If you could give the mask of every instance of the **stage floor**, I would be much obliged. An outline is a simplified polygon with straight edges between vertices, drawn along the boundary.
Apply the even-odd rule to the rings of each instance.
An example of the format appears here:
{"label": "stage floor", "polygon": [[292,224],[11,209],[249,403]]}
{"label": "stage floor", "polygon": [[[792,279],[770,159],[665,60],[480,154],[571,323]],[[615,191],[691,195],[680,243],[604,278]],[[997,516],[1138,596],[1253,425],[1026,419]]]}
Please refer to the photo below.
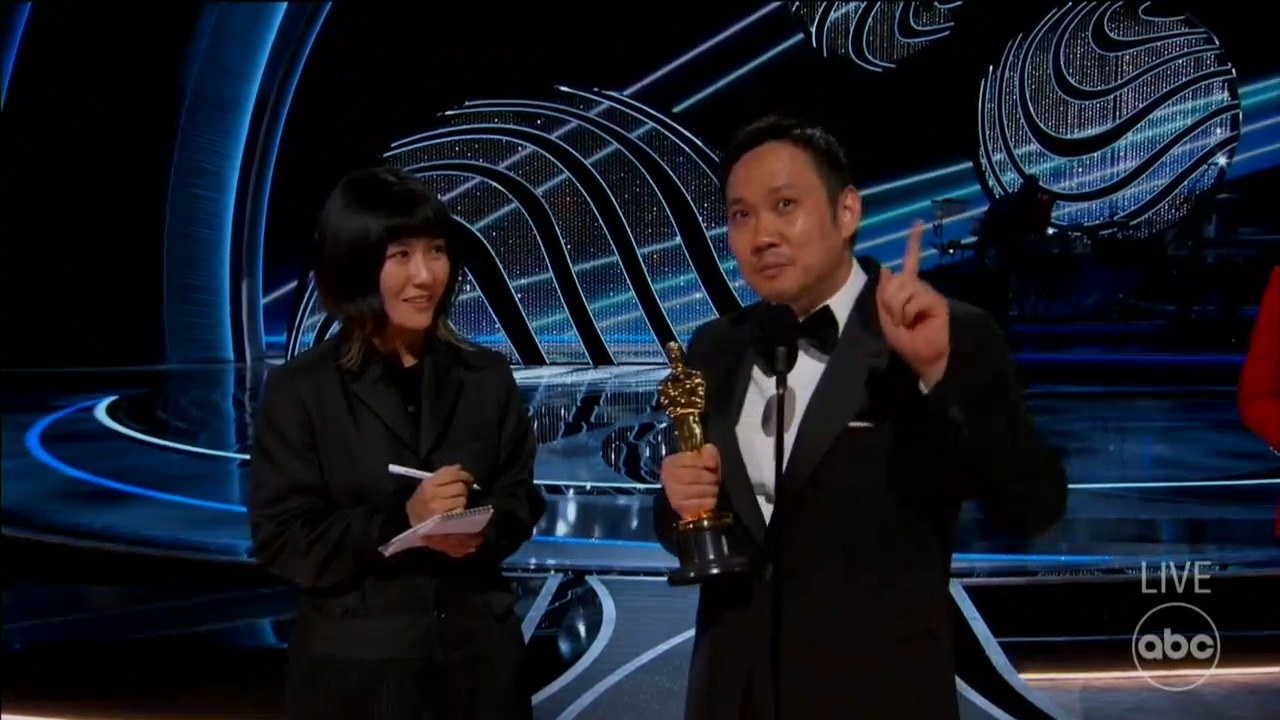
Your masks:
{"label": "stage floor", "polygon": [[[171,711],[176,702],[231,717],[274,717],[279,710],[283,646],[291,631],[294,595],[287,589],[231,576],[252,577],[243,504],[249,419],[265,369],[215,368],[81,372],[17,372],[4,374],[2,494],[5,535],[42,579],[8,579],[5,592],[6,710],[99,716],[126,707]],[[697,590],[667,587],[662,575],[674,562],[653,540],[650,518],[663,416],[654,403],[662,366],[610,369],[548,368],[517,371],[541,441],[536,474],[550,505],[534,537],[510,562],[538,689],[535,701],[539,719],[677,717],[683,696]],[[1072,488],[1066,519],[1047,536],[1029,544],[1010,543],[992,534],[972,511],[962,523],[952,574],[966,583],[1037,583],[1065,576],[1131,576],[1142,562],[1206,560],[1216,576],[1280,569],[1280,550],[1270,536],[1280,481],[1280,460],[1239,425],[1230,388],[1129,388],[1033,386],[1030,404],[1044,433],[1065,450]],[[1074,716],[1121,718],[1116,702],[1177,717],[1176,696],[1140,680],[1039,680],[1031,671],[1023,674]],[[1270,678],[1217,679],[1198,688],[1197,718],[1229,717],[1245,692],[1263,708],[1279,700]],[[58,581],[62,567],[93,569],[91,580]],[[1009,618],[1008,602],[983,601],[978,610]],[[73,691],[64,682],[67,673],[100,679]],[[169,688],[163,699],[148,698],[160,684]]]}

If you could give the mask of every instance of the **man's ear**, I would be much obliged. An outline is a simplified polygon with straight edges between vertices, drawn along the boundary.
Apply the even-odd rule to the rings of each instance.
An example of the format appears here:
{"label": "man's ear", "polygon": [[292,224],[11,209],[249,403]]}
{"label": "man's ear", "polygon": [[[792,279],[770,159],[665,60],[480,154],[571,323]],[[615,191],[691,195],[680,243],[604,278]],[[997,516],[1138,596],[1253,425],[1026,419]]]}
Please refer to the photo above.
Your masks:
{"label": "man's ear", "polygon": [[859,226],[861,215],[861,201],[860,196],[854,187],[850,186],[844,189],[837,198],[836,208],[836,220],[842,237],[851,238]]}

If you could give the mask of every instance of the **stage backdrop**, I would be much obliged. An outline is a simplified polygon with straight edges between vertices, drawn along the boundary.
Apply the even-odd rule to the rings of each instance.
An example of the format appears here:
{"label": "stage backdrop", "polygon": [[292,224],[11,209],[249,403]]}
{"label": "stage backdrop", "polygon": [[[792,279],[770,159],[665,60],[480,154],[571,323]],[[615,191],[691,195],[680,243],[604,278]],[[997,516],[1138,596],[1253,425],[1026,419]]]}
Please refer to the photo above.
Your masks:
{"label": "stage backdrop", "polygon": [[672,6],[622,14],[453,6],[437,10],[302,3],[229,3],[147,12],[18,4],[6,8],[3,61],[5,173],[6,298],[25,307],[16,330],[36,334],[60,323],[73,331],[10,353],[6,363],[223,362],[287,357],[303,351],[335,328],[318,306],[305,266],[318,208],[338,177],[356,167],[386,163],[417,172],[449,200],[463,232],[486,250],[464,278],[453,319],[464,333],[524,365],[662,362],[661,345],[754,298],[734,269],[725,238],[717,155],[737,126],[769,112],[796,114],[827,125],[845,142],[865,204],[857,251],[891,264],[900,258],[911,219],[931,220],[925,267],[953,260],[946,248],[962,246],[990,201],[1034,175],[1058,197],[1053,230],[1088,242],[1137,243],[1175,227],[1204,199],[1231,189],[1246,196],[1280,159],[1280,62],[1253,33],[1248,15],[1206,5],[1189,16],[1181,3],[992,4],[971,2],[773,3],[744,11]]}

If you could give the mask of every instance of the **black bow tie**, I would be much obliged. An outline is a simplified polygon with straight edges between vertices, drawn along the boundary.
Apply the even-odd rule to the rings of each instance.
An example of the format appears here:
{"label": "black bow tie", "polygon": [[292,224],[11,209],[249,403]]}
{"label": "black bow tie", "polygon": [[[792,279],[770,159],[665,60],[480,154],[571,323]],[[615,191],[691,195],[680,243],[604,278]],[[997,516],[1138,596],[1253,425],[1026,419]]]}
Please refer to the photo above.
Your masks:
{"label": "black bow tie", "polygon": [[830,355],[835,349],[839,335],[839,329],[836,317],[829,305],[825,305],[813,312],[800,323],[800,338],[808,340],[814,348],[826,355]]}

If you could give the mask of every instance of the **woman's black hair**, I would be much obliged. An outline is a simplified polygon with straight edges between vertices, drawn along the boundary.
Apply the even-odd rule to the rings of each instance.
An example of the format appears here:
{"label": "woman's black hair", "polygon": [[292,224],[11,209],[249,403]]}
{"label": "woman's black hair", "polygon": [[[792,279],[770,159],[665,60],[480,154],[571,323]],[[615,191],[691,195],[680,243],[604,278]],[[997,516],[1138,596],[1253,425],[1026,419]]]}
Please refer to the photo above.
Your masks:
{"label": "woman's black hair", "polygon": [[386,166],[357,170],[342,178],[329,196],[320,215],[316,241],[314,268],[317,291],[324,310],[340,320],[346,349],[342,364],[351,368],[360,364],[369,345],[385,329],[387,320],[380,291],[380,278],[388,245],[410,239],[443,239],[450,266],[448,281],[435,311],[434,332],[439,339],[456,343],[462,341],[447,319],[463,265],[459,234],[447,206],[422,180],[406,171]]}

